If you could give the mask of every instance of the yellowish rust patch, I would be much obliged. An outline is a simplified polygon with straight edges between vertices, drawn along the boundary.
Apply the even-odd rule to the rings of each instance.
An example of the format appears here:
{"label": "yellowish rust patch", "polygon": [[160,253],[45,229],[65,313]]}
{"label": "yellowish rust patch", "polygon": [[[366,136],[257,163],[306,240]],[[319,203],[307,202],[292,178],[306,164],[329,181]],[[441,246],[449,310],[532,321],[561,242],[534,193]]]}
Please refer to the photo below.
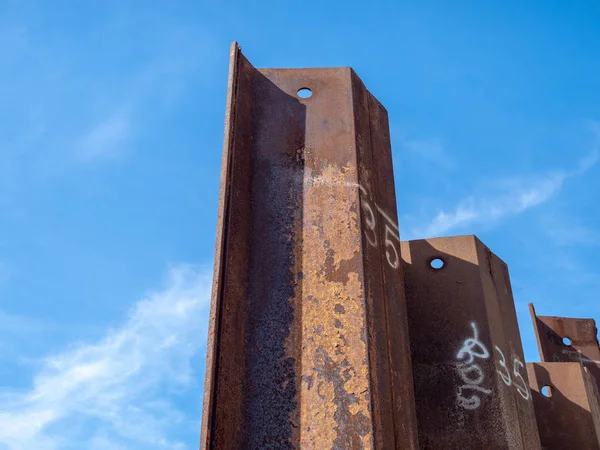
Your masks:
{"label": "yellowish rust patch", "polygon": [[342,168],[329,166],[319,174],[320,183],[313,183],[309,174],[305,174],[304,206],[311,205],[303,211],[302,310],[302,355],[301,370],[302,380],[299,392],[301,449],[357,448],[373,449],[373,437],[369,393],[369,381],[364,290],[362,269],[361,238],[359,226],[359,190],[356,184],[357,175],[355,166]]}

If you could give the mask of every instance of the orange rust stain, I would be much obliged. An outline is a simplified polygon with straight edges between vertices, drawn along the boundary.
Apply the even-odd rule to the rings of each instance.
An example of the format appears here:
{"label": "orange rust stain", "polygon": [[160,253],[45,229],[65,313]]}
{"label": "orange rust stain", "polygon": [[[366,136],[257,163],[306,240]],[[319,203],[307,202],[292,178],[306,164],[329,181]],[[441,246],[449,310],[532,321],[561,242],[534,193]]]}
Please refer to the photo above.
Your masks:
{"label": "orange rust stain", "polygon": [[318,183],[311,182],[311,176],[305,177],[304,205],[311,205],[303,213],[302,303],[302,349],[300,398],[300,447],[304,449],[357,448],[369,450],[373,448],[373,438],[370,401],[364,289],[361,259],[361,238],[359,226],[358,207],[359,190],[356,184],[356,168],[348,166],[344,168],[328,166],[321,171]]}

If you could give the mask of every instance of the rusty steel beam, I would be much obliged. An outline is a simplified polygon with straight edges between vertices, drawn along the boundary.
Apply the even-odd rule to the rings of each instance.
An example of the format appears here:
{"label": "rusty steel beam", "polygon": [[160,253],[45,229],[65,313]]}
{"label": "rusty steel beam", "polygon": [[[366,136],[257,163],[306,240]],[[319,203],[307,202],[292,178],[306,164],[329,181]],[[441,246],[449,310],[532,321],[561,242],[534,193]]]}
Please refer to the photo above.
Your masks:
{"label": "rusty steel beam", "polygon": [[600,450],[600,397],[597,386],[587,368],[581,362],[555,362],[527,363],[527,367],[541,442],[544,449],[553,450],[573,449],[582,450]]}
{"label": "rusty steel beam", "polygon": [[572,318],[536,315],[534,304],[529,304],[530,312],[533,323],[541,361],[546,362],[574,362],[581,361],[591,373],[600,388],[600,348],[597,337],[597,329],[595,321],[591,319]]}
{"label": "rusty steel beam", "polygon": [[[209,336],[201,444],[202,449],[290,448],[315,449],[413,449],[418,447],[398,228],[387,111],[369,92],[350,68],[320,69],[254,69],[235,43],[232,47]],[[312,90],[311,98],[298,97],[302,87]]]}
{"label": "rusty steel beam", "polygon": [[402,242],[407,307],[415,389],[419,438],[421,449],[541,449],[527,376],[507,265],[474,236],[459,236]]}

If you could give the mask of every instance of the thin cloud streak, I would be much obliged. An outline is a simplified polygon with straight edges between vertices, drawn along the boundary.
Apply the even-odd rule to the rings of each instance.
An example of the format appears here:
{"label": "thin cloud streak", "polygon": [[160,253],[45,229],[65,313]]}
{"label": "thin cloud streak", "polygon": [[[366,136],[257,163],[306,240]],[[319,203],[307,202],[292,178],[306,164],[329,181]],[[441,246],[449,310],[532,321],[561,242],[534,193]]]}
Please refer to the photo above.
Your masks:
{"label": "thin cloud streak", "polygon": [[456,169],[456,162],[449,156],[441,141],[437,139],[417,140],[419,139],[404,139],[400,145],[401,149],[405,149],[412,153],[420,156],[429,162],[443,167],[449,170]]}
{"label": "thin cloud streak", "polygon": [[544,220],[540,231],[550,238],[556,245],[564,247],[572,247],[576,245],[587,247],[596,247],[600,245],[600,233],[586,226],[578,224],[566,222],[560,217],[552,217],[551,220]]}
{"label": "thin cloud streak", "polygon": [[440,211],[425,227],[414,227],[408,231],[409,239],[436,237],[446,235],[450,230],[463,229],[469,226],[494,224],[507,217],[513,216],[546,202],[558,193],[567,179],[581,175],[594,166],[598,161],[598,153],[597,149],[579,162],[577,169],[569,172],[555,172],[536,179],[516,179],[504,180],[497,184],[503,186],[504,192],[484,197],[473,195],[463,200],[451,211]]}
{"label": "thin cloud streak", "polygon": [[197,377],[191,366],[191,360],[198,352],[206,333],[199,324],[208,313],[211,281],[209,271],[186,265],[172,267],[169,273],[167,286],[163,291],[152,292],[135,304],[127,320],[121,327],[108,331],[103,339],[96,343],[78,344],[44,359],[33,377],[32,387],[26,391],[0,390],[0,444],[11,450],[31,448],[46,450],[73,448],[110,448],[183,449],[187,448],[177,437],[184,430],[196,430],[198,423],[193,423],[169,401],[173,393],[187,390],[193,386]]}
{"label": "thin cloud streak", "polygon": [[96,161],[102,159],[113,159],[121,155],[128,141],[132,136],[133,132],[132,125],[128,115],[122,112],[115,112],[103,120],[96,124],[86,133],[77,149],[77,155],[79,160],[86,163]]}

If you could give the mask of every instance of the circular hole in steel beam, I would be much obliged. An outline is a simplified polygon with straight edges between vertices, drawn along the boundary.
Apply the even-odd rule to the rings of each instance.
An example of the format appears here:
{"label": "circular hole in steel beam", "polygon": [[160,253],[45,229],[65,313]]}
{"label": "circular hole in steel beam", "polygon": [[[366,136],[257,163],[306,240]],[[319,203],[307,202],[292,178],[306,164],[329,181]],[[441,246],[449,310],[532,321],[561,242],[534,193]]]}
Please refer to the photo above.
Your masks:
{"label": "circular hole in steel beam", "polygon": [[571,339],[567,337],[563,337],[562,341],[565,346],[570,346],[571,344]]}
{"label": "circular hole in steel beam", "polygon": [[541,388],[541,392],[544,396],[549,398],[552,397],[553,393],[553,389],[552,387],[548,385],[545,385]]}
{"label": "circular hole in steel beam", "polygon": [[445,263],[441,258],[435,258],[430,261],[430,265],[434,270],[438,270],[444,267]]}
{"label": "circular hole in steel beam", "polygon": [[312,95],[312,90],[308,88],[302,88],[297,91],[297,95],[301,98],[310,98]]}

